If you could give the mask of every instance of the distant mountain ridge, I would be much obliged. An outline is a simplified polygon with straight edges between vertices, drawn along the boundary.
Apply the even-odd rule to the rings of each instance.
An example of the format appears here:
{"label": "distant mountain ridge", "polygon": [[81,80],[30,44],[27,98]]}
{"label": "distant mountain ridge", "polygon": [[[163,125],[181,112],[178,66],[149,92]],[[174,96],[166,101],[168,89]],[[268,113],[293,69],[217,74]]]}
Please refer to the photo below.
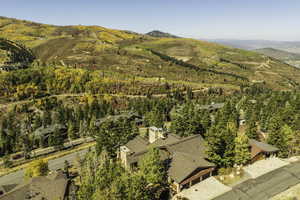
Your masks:
{"label": "distant mountain ridge", "polygon": [[271,48],[263,48],[261,49],[256,49],[255,51],[266,55],[272,57],[282,60],[300,60],[300,54],[290,52],[277,49]]}
{"label": "distant mountain ridge", "polygon": [[267,56],[272,57],[294,66],[298,68],[300,68],[300,52],[299,54],[290,52],[277,49],[271,48],[263,48],[261,49],[257,49],[255,50],[256,52],[261,53]]}
{"label": "distant mountain ridge", "polygon": [[239,48],[247,50],[252,50],[266,48],[272,48],[284,51],[286,51],[294,53],[300,53],[300,41],[279,41],[259,40],[244,40],[224,39],[215,39],[213,40],[208,40],[208,41],[217,43],[232,47]]}
{"label": "distant mountain ridge", "polygon": [[169,33],[164,32],[157,30],[153,30],[153,31],[146,33],[146,35],[154,37],[163,38],[163,37],[168,38],[180,38],[177,36],[173,35]]}

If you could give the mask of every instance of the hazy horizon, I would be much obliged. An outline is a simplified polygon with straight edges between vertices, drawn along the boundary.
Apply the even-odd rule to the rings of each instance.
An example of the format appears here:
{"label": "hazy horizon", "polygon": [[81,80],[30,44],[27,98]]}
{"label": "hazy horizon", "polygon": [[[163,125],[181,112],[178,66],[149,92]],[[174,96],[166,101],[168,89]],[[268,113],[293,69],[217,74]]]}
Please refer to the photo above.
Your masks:
{"label": "hazy horizon", "polygon": [[114,0],[106,1],[89,0],[85,1],[77,0],[66,0],[63,2],[56,0],[49,2],[43,2],[36,0],[32,0],[28,2],[21,0],[9,0],[1,3],[0,11],[0,15],[3,16],[49,24],[60,25],[97,25],[117,29],[128,30],[140,33],[144,33],[154,30],[159,30],[180,36],[211,40],[215,39],[238,40],[257,40],[280,41],[300,41],[300,13],[298,12],[300,8],[300,2],[295,0],[287,2],[280,0],[273,0],[271,4],[269,0],[228,0],[224,1],[212,0],[203,0],[199,1],[193,0],[184,1],[176,0],[167,0],[163,1],[155,0],[150,1],[132,0],[126,2]]}

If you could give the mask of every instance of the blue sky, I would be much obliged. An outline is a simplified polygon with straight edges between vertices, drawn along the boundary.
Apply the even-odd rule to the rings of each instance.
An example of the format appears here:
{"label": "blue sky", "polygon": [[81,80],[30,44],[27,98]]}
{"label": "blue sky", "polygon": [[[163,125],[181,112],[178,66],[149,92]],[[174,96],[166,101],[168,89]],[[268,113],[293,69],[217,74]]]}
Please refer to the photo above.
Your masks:
{"label": "blue sky", "polygon": [[1,0],[0,7],[0,15],[5,16],[51,24],[62,25],[75,25],[79,24],[88,25],[98,25],[112,28],[130,30],[143,33],[156,29],[187,37],[214,39],[212,38],[249,39],[282,40],[300,40],[300,0],[106,0],[108,1],[100,0]]}

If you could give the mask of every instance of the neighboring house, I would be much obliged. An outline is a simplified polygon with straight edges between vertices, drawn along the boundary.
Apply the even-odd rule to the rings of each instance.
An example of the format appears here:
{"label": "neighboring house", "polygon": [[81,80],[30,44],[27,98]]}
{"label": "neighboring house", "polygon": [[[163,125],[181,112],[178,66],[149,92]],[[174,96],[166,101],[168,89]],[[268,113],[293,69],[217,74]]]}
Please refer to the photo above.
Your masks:
{"label": "neighboring house", "polygon": [[138,124],[138,126],[143,124],[143,120],[141,116],[140,117],[137,113],[131,112],[126,112],[116,115],[109,115],[107,116],[96,120],[95,125],[95,126],[99,126],[98,127],[103,123],[110,120],[115,121],[116,121],[123,118],[123,119],[127,119],[131,121],[134,121],[137,126]]}
{"label": "neighboring house", "polygon": [[176,135],[168,133],[164,133],[163,130],[155,127],[149,127],[149,141],[139,135],[120,148],[120,153],[119,157],[126,168],[132,170],[137,167],[140,160],[148,151],[150,147],[155,147],[159,149],[160,157],[168,167],[168,177],[174,193],[178,193],[183,189],[188,188],[197,183],[211,176],[215,169],[215,165],[207,161],[206,159],[204,139],[200,135],[196,135],[184,138],[181,138]]}
{"label": "neighboring house", "polygon": [[37,138],[41,138],[43,142],[43,143],[48,144],[48,139],[50,135],[54,133],[54,131],[58,129],[64,137],[65,136],[67,135],[67,127],[61,124],[54,124],[46,127],[43,127],[45,126],[40,127],[33,132],[34,136]]}
{"label": "neighboring house", "polygon": [[208,110],[210,112],[215,112],[224,107],[225,104],[223,103],[215,103],[213,102],[209,105],[203,105],[198,108],[201,110]]}
{"label": "neighboring house", "polygon": [[0,192],[0,200],[64,200],[68,193],[69,180],[63,172],[55,172],[45,177],[35,177],[19,185],[5,185],[0,187],[0,189],[3,188]]}
{"label": "neighboring house", "polygon": [[251,150],[251,161],[252,163],[258,160],[261,160],[276,154],[279,150],[277,147],[261,142],[258,141],[250,138],[249,143]]}

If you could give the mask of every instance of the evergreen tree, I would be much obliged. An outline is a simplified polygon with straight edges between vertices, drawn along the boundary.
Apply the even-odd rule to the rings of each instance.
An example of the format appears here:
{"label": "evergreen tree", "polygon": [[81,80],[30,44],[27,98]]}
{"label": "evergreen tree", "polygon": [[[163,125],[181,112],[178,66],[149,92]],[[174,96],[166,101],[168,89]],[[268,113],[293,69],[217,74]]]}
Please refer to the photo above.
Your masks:
{"label": "evergreen tree", "polygon": [[145,117],[145,121],[147,126],[153,126],[161,128],[164,127],[164,118],[162,113],[156,109],[156,110],[148,112],[149,113],[146,113]]}
{"label": "evergreen tree", "polygon": [[[173,115],[173,119],[171,125],[171,130],[176,134],[182,137],[186,137],[192,135],[198,134],[202,134],[203,135],[205,131],[204,127],[201,123],[203,118],[202,117],[201,113],[197,110],[193,104],[189,103],[190,104],[185,104],[176,111]],[[208,116],[203,116],[206,117]]]}
{"label": "evergreen tree", "polygon": [[9,168],[13,166],[13,162],[11,160],[9,155],[5,155],[3,158],[3,165],[5,168]]}
{"label": "evergreen tree", "polygon": [[290,145],[292,147],[291,151],[292,155],[300,155],[300,131],[298,130],[299,131],[294,131],[293,136],[293,138]]}
{"label": "evergreen tree", "polygon": [[120,118],[122,119],[114,120],[108,120],[102,123],[101,124],[97,133],[96,138],[97,143],[96,148],[99,154],[103,149],[107,152],[109,157],[114,157],[116,156],[116,152],[119,148],[120,146],[125,144],[131,139],[138,133],[138,130],[134,123],[131,123],[130,119],[124,118]]}
{"label": "evergreen tree", "polygon": [[76,128],[74,123],[71,121],[69,121],[68,124],[68,136],[69,140],[73,140],[77,138],[76,132]]}
{"label": "evergreen tree", "polygon": [[267,140],[268,143],[277,147],[278,149],[279,147],[279,156],[282,157],[287,157],[288,155],[288,140],[287,135],[285,135],[282,131],[281,126],[282,128],[282,123],[280,118],[277,114],[270,119],[269,126],[269,132]]}
{"label": "evergreen tree", "polygon": [[236,136],[236,132],[229,126],[224,127],[223,123],[221,123],[217,125],[210,128],[206,135],[207,149],[207,153],[209,160],[216,164],[217,166],[222,167],[231,167],[234,165],[235,159],[235,143],[234,141]]}
{"label": "evergreen tree", "polygon": [[153,148],[148,151],[139,164],[139,171],[145,178],[148,184],[163,184],[166,179],[166,175],[164,172],[163,164],[162,163],[160,159],[160,157],[159,150],[154,148]]}
{"label": "evergreen tree", "polygon": [[51,114],[49,111],[44,111],[42,121],[43,126],[45,127],[51,124],[52,123]]}
{"label": "evergreen tree", "polygon": [[30,153],[32,149],[32,145],[30,139],[28,135],[22,135],[21,138],[22,149],[24,153],[24,156],[26,159],[30,158]]}
{"label": "evergreen tree", "polygon": [[53,146],[59,148],[61,148],[63,146],[64,142],[64,140],[61,133],[60,129],[57,127],[55,127],[54,131],[49,137],[48,142],[49,146]]}
{"label": "evergreen tree", "polygon": [[250,162],[251,156],[251,155],[249,151],[249,140],[247,136],[248,135],[240,134],[235,139],[235,163],[239,165],[243,165],[248,163],[249,160]]}
{"label": "evergreen tree", "polygon": [[295,138],[294,140],[295,135],[293,131],[289,125],[285,124],[281,129],[281,132],[280,132],[283,136],[285,141],[284,142],[286,143],[287,147],[287,149],[285,149],[280,153],[284,156],[288,156],[288,157],[292,155],[293,150],[294,146],[294,144]]}
{"label": "evergreen tree", "polygon": [[246,130],[246,134],[249,139],[253,139],[257,140],[258,138],[257,127],[256,122],[253,117],[251,117],[248,122],[247,125]]}

